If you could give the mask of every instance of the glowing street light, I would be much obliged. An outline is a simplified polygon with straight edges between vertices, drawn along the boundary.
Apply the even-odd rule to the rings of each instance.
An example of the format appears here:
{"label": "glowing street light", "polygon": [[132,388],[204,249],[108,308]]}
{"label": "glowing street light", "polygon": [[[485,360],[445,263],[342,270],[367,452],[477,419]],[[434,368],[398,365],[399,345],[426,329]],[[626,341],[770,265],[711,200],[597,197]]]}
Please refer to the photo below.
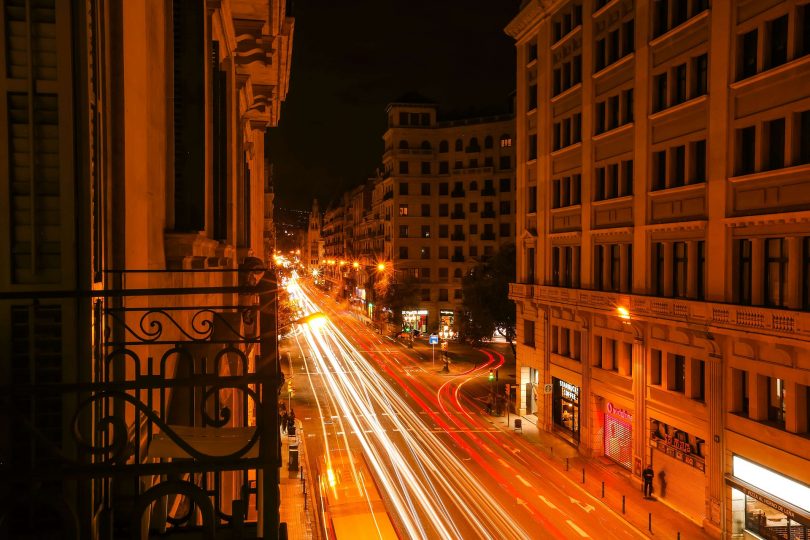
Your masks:
{"label": "glowing street light", "polygon": [[616,310],[618,317],[628,322],[631,318],[630,312],[629,311],[626,307],[622,306],[617,306]]}
{"label": "glowing street light", "polygon": [[386,267],[385,263],[381,262],[377,264],[377,270],[382,272],[383,271],[387,268]]}
{"label": "glowing street light", "polygon": [[358,261],[354,261],[353,263],[352,261],[352,266],[354,269],[358,269],[359,267],[359,263]]}

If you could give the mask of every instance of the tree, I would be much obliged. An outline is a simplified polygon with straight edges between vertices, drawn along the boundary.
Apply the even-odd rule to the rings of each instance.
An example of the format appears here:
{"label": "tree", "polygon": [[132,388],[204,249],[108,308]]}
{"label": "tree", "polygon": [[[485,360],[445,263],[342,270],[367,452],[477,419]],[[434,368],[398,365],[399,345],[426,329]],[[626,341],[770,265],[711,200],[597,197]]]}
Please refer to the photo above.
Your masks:
{"label": "tree", "polygon": [[419,304],[419,285],[417,280],[413,276],[407,275],[401,282],[393,283],[386,279],[382,279],[376,282],[374,287],[376,297],[380,299],[382,305],[391,311],[392,315],[392,322],[396,325],[401,325],[402,321],[402,309],[415,309]]}
{"label": "tree", "polygon": [[461,331],[464,338],[475,341],[491,337],[496,331],[508,341],[514,353],[515,325],[515,307],[513,302],[508,299],[509,283],[516,279],[516,250],[514,244],[508,244],[492,257],[476,265],[462,280],[465,315],[462,320]]}

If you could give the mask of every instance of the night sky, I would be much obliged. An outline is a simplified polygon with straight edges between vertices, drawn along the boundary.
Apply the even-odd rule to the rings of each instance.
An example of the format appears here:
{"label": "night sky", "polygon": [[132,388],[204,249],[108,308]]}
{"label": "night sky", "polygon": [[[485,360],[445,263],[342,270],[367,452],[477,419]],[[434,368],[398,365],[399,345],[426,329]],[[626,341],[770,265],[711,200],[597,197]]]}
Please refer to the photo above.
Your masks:
{"label": "night sky", "polygon": [[386,0],[297,0],[294,5],[295,29],[289,94],[282,106],[280,127],[270,129],[268,153],[273,164],[277,207],[308,209],[317,196],[323,209],[333,198],[373,176],[382,159],[382,136],[386,128],[385,106],[407,92],[415,91],[440,104],[440,117],[504,112],[509,109],[515,85],[515,43],[502,30],[518,11],[519,0],[413,0],[406,2]]}

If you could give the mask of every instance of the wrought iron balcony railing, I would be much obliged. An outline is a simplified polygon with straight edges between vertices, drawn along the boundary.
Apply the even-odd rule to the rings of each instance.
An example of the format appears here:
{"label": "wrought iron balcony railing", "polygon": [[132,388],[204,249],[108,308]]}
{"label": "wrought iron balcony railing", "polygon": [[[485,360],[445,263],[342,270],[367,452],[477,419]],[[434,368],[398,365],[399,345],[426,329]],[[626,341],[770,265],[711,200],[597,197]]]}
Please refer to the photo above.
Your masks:
{"label": "wrought iron balcony railing", "polygon": [[[5,448],[0,465],[5,487],[0,487],[0,525],[13,537],[17,531],[58,530],[65,538],[89,538],[88,523],[104,523],[114,538],[176,533],[214,538],[223,533],[233,538],[253,537],[278,528],[278,471],[280,452],[277,405],[280,380],[276,351],[275,280],[256,266],[249,270],[113,272],[106,277],[110,283],[161,283],[161,287],[116,288],[62,293],[17,293],[0,303],[20,333],[12,338],[0,382],[3,407],[0,413],[0,448]],[[33,508],[63,508],[46,516],[28,511]],[[49,364],[41,361],[46,353],[60,360]],[[188,282],[209,284],[205,287],[185,287]]]}

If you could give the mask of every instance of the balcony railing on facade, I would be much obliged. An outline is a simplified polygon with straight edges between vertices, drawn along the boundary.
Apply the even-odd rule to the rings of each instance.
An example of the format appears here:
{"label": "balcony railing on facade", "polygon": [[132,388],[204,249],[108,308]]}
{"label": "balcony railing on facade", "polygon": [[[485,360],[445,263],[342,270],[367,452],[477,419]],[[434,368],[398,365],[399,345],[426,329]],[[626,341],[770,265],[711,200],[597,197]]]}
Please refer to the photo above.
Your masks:
{"label": "balcony railing on facade", "polygon": [[[0,466],[6,487],[0,495],[18,501],[0,510],[0,521],[9,533],[55,527],[66,538],[83,538],[89,534],[82,524],[103,521],[118,535],[139,538],[157,534],[203,537],[249,538],[278,527],[278,470],[280,455],[277,403],[280,382],[276,351],[276,285],[270,271],[256,265],[243,270],[109,271],[108,281],[129,287],[87,291],[14,293],[9,300],[21,326],[29,325],[30,349],[5,360],[18,365],[0,380],[3,407],[0,437],[23,452],[13,453]],[[34,514],[20,510],[37,500],[48,500],[46,507],[67,509],[58,520],[29,521]],[[46,372],[38,362],[38,339],[66,356],[57,369]],[[37,336],[36,321],[60,312],[59,335]],[[68,321],[76,313],[86,313],[86,317]],[[188,287],[188,283],[207,284],[203,287]]]}
{"label": "balcony railing on facade", "polygon": [[806,340],[810,339],[810,312],[685,299],[643,295],[520,283],[510,283],[509,298],[516,300],[569,304],[592,309],[614,310],[619,306],[626,307],[635,319],[666,319],[689,325],[697,325],[707,331],[714,329],[738,332],[756,332]]}

